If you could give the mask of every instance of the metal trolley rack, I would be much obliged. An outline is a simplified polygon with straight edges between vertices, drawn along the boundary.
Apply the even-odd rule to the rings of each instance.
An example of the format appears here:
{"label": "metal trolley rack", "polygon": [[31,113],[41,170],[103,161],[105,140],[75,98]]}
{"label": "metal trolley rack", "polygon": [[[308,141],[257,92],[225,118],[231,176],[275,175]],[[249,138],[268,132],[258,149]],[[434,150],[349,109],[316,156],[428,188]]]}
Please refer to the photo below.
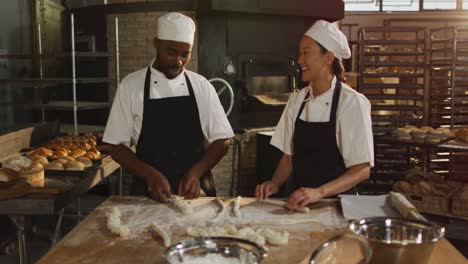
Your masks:
{"label": "metal trolley rack", "polygon": [[[359,50],[359,68],[358,89],[370,100],[372,107],[372,115],[374,135],[382,135],[395,128],[407,125],[420,126],[427,123],[426,114],[429,106],[425,103],[428,95],[425,80],[426,51],[427,31],[425,27],[365,27],[358,30]],[[389,190],[394,180],[401,175],[402,171],[417,164],[421,163],[421,150],[417,147],[407,148],[390,144],[375,142],[375,158],[376,165],[373,170],[370,182],[373,192],[385,192]]]}
{"label": "metal trolley rack", "polygon": [[[34,109],[40,109],[42,114],[42,122],[46,121],[46,111],[69,110],[73,111],[73,133],[78,134],[79,130],[78,111],[82,110],[105,109],[109,109],[112,103],[108,102],[84,101],[77,101],[77,89],[79,84],[101,83],[110,83],[114,82],[117,86],[119,82],[119,49],[118,26],[118,17],[115,18],[115,54],[110,54],[106,52],[77,52],[75,48],[75,26],[74,15],[70,13],[71,37],[71,52],[55,54],[43,54],[42,49],[40,23],[38,26],[39,31],[38,38],[38,54],[10,54],[0,55],[0,58],[21,59],[25,59],[38,60],[39,68],[39,77],[26,79],[0,79],[0,84],[13,83],[19,83],[31,85],[35,88],[41,89],[53,85],[71,85],[72,89],[73,97],[72,101],[50,101],[47,103],[37,103],[30,105],[15,104],[14,107],[30,107]],[[107,58],[115,55],[116,66],[115,64],[116,74],[116,78],[81,78],[77,77],[76,60],[84,58]],[[43,59],[53,59],[55,58],[71,58],[72,63],[71,78],[48,78],[43,76]]]}
{"label": "metal trolley rack", "polygon": [[[460,27],[453,26],[435,29],[430,30],[429,53],[429,58],[430,62],[429,67],[430,80],[429,85],[429,96],[430,100],[429,123],[435,127],[441,126],[450,127],[451,129],[468,126],[468,27]],[[432,154],[431,170],[455,178],[462,178],[467,173],[466,164],[468,157],[467,153],[459,152],[455,153],[451,152],[442,152],[434,151]]]}

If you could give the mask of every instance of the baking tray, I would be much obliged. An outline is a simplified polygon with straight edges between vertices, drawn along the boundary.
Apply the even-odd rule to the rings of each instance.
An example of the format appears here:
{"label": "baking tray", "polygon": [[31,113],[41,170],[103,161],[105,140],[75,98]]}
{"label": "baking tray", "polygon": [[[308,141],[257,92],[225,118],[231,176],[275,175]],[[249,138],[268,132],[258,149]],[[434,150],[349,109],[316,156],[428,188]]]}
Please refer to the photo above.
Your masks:
{"label": "baking tray", "polygon": [[92,160],[92,166],[86,168],[82,171],[76,170],[45,170],[45,176],[62,176],[67,177],[65,176],[84,177],[88,176],[91,174],[95,172],[102,163],[102,159],[103,159],[108,155],[106,154],[101,154],[100,158],[96,160]]}

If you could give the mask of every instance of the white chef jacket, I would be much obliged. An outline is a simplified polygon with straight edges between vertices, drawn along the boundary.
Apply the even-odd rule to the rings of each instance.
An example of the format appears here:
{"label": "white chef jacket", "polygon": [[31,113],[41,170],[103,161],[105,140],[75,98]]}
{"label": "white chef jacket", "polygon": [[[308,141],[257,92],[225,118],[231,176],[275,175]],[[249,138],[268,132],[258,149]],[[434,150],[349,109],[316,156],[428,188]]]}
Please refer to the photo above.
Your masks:
{"label": "white chef jacket", "polygon": [[[342,82],[342,88],[337,108],[336,123],[337,124],[336,135],[337,144],[347,168],[354,165],[365,163],[370,163],[372,167],[374,164],[373,140],[371,116],[371,106],[369,100],[363,95],[357,92]],[[286,154],[293,155],[293,138],[296,118],[299,112],[302,103],[309,92],[309,98],[299,119],[309,122],[328,122],[329,120],[334,89],[337,80],[335,76],[332,81],[330,89],[324,93],[314,98],[311,86],[306,87],[291,96],[273,135],[270,143]]]}
{"label": "white chef jacket", "polygon": [[[137,143],[140,133],[143,119],[144,87],[147,68],[132,73],[123,78],[117,90],[108,120],[104,134],[103,141],[112,144],[123,144],[129,146]],[[227,118],[214,88],[206,78],[192,71],[185,70],[191,82],[199,112],[201,127],[206,140],[211,144],[214,140],[232,138],[234,135],[233,131]],[[180,96],[188,96],[189,93],[183,72],[173,79],[169,79],[161,72],[151,67],[150,94],[150,99],[155,99]],[[171,113],[160,113],[166,115]],[[150,65],[155,61],[153,60]]]}

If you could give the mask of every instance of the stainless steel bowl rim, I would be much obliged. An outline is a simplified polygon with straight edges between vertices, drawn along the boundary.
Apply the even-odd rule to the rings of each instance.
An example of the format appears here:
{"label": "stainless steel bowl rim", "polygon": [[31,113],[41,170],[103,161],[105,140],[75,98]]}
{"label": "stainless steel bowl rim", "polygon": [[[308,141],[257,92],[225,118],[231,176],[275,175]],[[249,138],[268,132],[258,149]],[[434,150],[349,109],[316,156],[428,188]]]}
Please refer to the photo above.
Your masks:
{"label": "stainless steel bowl rim", "polygon": [[163,257],[167,259],[171,252],[176,251],[174,250],[188,249],[196,247],[204,247],[207,241],[212,241],[216,243],[218,241],[224,241],[236,243],[241,244],[245,244],[249,245],[258,250],[259,254],[259,262],[260,262],[267,257],[267,249],[264,247],[248,240],[238,238],[230,237],[218,237],[214,236],[212,237],[199,237],[186,239],[182,240],[175,244],[167,248],[164,252]]}
{"label": "stainless steel bowl rim", "polygon": [[[431,243],[435,243],[443,237],[445,233],[445,228],[429,222],[414,219],[410,219],[395,217],[368,217],[370,218],[365,218],[358,220],[351,220],[350,223],[349,228],[353,234],[357,235],[366,239],[373,242],[396,246],[401,245],[419,245]],[[418,243],[416,242],[399,242],[393,241],[389,242],[380,240],[373,238],[369,238],[357,233],[352,228],[353,225],[357,225],[359,226],[364,223],[379,222],[384,222],[388,220],[390,220],[393,222],[410,224],[416,224],[431,228],[436,232],[437,232],[437,236],[432,239],[433,240]]]}

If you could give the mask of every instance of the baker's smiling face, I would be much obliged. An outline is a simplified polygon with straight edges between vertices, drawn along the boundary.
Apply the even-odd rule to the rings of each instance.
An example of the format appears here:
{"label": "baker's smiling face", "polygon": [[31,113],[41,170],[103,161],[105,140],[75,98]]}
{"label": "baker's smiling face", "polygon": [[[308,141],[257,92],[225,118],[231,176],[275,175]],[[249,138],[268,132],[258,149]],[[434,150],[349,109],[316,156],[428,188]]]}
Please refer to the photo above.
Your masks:
{"label": "baker's smiling face", "polygon": [[333,56],[330,52],[322,50],[317,42],[311,38],[307,36],[303,36],[300,42],[298,54],[298,63],[301,67],[302,71],[302,81],[307,82],[312,82],[318,79],[322,74],[322,76],[328,71],[330,71],[331,65],[333,61]]}
{"label": "baker's smiling face", "polygon": [[154,45],[157,50],[156,64],[155,62],[156,69],[165,74],[168,79],[172,79],[178,76],[183,70],[185,66],[189,61],[191,56],[192,46],[190,44],[183,42],[167,40],[162,40],[155,38],[154,41]]}

